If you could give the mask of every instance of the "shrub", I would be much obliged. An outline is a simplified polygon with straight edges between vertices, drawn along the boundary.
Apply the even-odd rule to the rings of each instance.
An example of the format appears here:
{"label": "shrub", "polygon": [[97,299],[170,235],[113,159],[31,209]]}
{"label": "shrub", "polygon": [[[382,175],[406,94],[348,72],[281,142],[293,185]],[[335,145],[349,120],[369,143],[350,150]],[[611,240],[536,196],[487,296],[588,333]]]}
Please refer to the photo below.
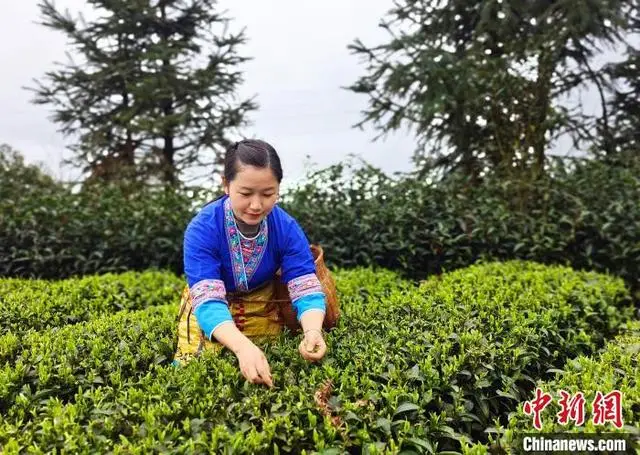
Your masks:
{"label": "shrub", "polygon": [[[593,435],[605,433],[614,437],[616,433],[629,434],[628,442],[640,448],[640,389],[637,382],[640,377],[640,321],[633,321],[626,326],[622,334],[607,343],[602,352],[591,356],[581,356],[568,360],[562,369],[553,369],[554,377],[545,381],[539,381],[536,385],[541,391],[552,395],[552,401],[541,413],[541,429],[536,429],[533,424],[532,416],[525,414],[521,405],[506,426],[499,426],[492,430],[498,435],[493,437],[492,450],[500,447],[507,452],[521,449],[521,438],[523,434],[548,433],[565,433],[576,436],[585,433]],[[622,410],[623,428],[617,428],[613,423],[608,421],[601,425],[595,425],[592,405],[598,391],[604,395],[613,391],[620,391],[622,395]],[[580,425],[570,418],[565,426],[558,421],[557,414],[561,409],[559,402],[561,389],[573,397],[580,391],[584,397],[584,422]],[[481,454],[490,452],[486,446],[479,444],[465,447],[467,452]],[[533,399],[534,394],[530,393],[527,399]]]}
{"label": "shrub", "polygon": [[[634,292],[640,293],[640,203],[640,163],[632,161],[623,165],[577,160],[573,166],[559,162],[550,167],[546,176],[534,182],[487,177],[477,186],[469,186],[465,179],[455,178],[433,183],[408,173],[391,178],[375,167],[342,163],[310,174],[307,183],[284,194],[281,205],[299,220],[311,242],[323,245],[328,266],[342,268],[375,266],[399,272],[404,278],[417,280],[470,265],[480,261],[528,260],[620,275]],[[211,196],[211,191],[194,188],[175,190],[144,189],[133,193],[117,186],[97,187],[76,193],[14,160],[4,169],[0,158],[0,276],[54,278],[152,268],[166,269],[182,275],[182,244],[184,228],[196,212]]]}
{"label": "shrub", "polygon": [[185,191],[146,189],[131,193],[126,188],[114,186],[96,187],[77,193],[62,184],[22,181],[19,176],[3,171],[0,162],[0,276],[11,277],[57,279],[83,275],[153,268],[168,269],[177,274],[182,274],[182,239],[184,230],[193,214],[193,201],[202,199]]}
{"label": "shrub", "polygon": [[342,267],[375,265],[401,272],[405,278],[417,279],[470,265],[480,260],[495,261],[519,259],[548,264],[568,265],[575,269],[593,270],[620,275],[633,290],[640,290],[640,244],[637,239],[640,227],[640,165],[615,166],[597,162],[576,162],[574,166],[558,163],[553,166],[546,177],[536,181],[501,180],[489,176],[477,186],[469,186],[465,179],[455,178],[440,182],[431,182],[406,175],[393,179],[374,167],[339,164],[312,174],[307,183],[286,195],[283,206],[299,219],[310,238],[324,246],[328,263]]}
{"label": "shrub", "polygon": [[20,279],[0,280],[0,329],[2,333],[10,332],[13,336],[20,335],[29,330],[41,330],[89,320],[94,317],[126,309],[131,310],[141,309],[146,307],[179,302],[180,292],[185,284],[181,278],[166,272],[148,270],[144,272],[129,272],[118,274],[109,274],[55,281]]}
{"label": "shrub", "polygon": [[[164,337],[137,335],[137,321],[126,316],[110,331],[105,318],[76,326],[59,339],[70,340],[80,327],[103,327],[102,336],[110,340],[129,332],[125,349],[128,374],[109,376],[104,364],[120,357],[108,351],[100,335],[89,341],[83,355],[64,352],[65,341],[35,342],[14,364],[5,366],[6,399],[7,417],[0,421],[0,444],[5,452],[71,450],[95,452],[267,452],[298,453],[305,451],[376,453],[409,450],[422,454],[435,450],[453,450],[484,439],[484,431],[497,420],[506,424],[508,416],[530,392],[539,377],[576,355],[593,353],[606,335],[615,332],[630,316],[629,295],[620,279],[602,275],[515,261],[510,263],[479,265],[435,278],[415,287],[391,272],[362,269],[335,273],[344,316],[327,338],[329,353],[319,365],[307,363],[296,350],[300,339],[284,332],[279,338],[259,342],[269,360],[276,386],[273,390],[247,383],[240,374],[235,357],[227,349],[218,354],[209,353],[181,368],[168,365],[170,359],[156,361],[154,343],[167,347],[174,338],[162,322]],[[18,362],[33,365],[41,352],[56,359],[45,362],[46,383],[23,374]],[[66,395],[54,396],[47,390],[55,386],[64,387]],[[130,366],[140,355],[146,359],[135,372]],[[136,349],[139,337],[147,340],[144,348]],[[105,384],[86,379],[100,376]]]}
{"label": "shrub", "polygon": [[[27,335],[22,341],[21,352],[9,360],[5,358],[4,367],[0,369],[0,413],[5,414],[10,409],[9,415],[25,419],[33,405],[49,397],[65,401],[80,388],[84,389],[98,384],[120,385],[126,378],[142,374],[153,364],[164,362],[173,355],[175,344],[171,335],[175,328],[176,305],[166,305],[159,307],[152,307],[136,312],[122,311],[114,315],[100,317],[89,322]],[[17,401],[17,410],[11,407]]]}

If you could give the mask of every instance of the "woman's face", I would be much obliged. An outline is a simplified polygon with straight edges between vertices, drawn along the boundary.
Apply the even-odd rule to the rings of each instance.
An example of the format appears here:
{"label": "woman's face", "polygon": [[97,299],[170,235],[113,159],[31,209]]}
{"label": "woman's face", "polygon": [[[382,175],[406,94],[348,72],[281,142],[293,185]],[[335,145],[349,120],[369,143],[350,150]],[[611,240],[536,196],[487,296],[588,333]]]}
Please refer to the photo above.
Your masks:
{"label": "woman's face", "polygon": [[279,185],[275,176],[270,168],[258,168],[253,166],[237,163],[238,171],[234,180],[228,183],[224,178],[223,181],[225,192],[229,196],[232,208],[236,218],[250,225],[255,225],[260,223],[271,211],[277,200],[279,192]]}

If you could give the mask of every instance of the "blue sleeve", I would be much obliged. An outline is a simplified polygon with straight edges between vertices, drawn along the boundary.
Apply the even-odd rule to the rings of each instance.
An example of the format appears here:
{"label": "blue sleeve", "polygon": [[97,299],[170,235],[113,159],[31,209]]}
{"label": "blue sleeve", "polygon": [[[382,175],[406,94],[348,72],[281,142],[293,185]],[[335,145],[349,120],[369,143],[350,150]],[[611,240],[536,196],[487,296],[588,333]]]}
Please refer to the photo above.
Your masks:
{"label": "blue sleeve", "polygon": [[311,309],[326,311],[325,295],[320,282],[317,277],[315,264],[309,243],[299,224],[291,218],[282,259],[282,279],[287,285],[291,299],[299,321],[303,313]]}
{"label": "blue sleeve", "polygon": [[294,304],[294,308],[296,309],[298,322],[304,313],[309,310],[320,310],[326,314],[326,308],[325,295],[316,293],[317,294],[312,294],[306,295],[298,299]]}
{"label": "blue sleeve", "polygon": [[282,256],[282,278],[284,283],[288,283],[297,278],[310,274],[315,274],[316,270],[314,261],[309,243],[304,233],[299,225],[295,220],[291,219],[286,228],[286,236],[284,250]]}
{"label": "blue sleeve", "polygon": [[212,336],[213,332],[222,324],[229,321],[234,322],[228,307],[223,301],[211,300],[201,304],[195,309],[194,314],[198,322],[198,324],[205,334],[207,338],[213,341]]}
{"label": "blue sleeve", "polygon": [[215,230],[215,224],[212,217],[196,217],[189,225],[185,231],[184,244],[184,269],[190,293],[193,311],[199,326],[209,339],[216,328],[223,322],[232,321],[231,315],[226,297],[226,291],[224,283],[221,277],[221,263],[217,246],[218,237]]}
{"label": "blue sleeve", "polygon": [[218,238],[213,217],[196,216],[189,224],[184,235],[183,253],[184,269],[188,285],[191,288],[199,282],[206,280],[221,280],[221,266],[220,255],[218,245]]}

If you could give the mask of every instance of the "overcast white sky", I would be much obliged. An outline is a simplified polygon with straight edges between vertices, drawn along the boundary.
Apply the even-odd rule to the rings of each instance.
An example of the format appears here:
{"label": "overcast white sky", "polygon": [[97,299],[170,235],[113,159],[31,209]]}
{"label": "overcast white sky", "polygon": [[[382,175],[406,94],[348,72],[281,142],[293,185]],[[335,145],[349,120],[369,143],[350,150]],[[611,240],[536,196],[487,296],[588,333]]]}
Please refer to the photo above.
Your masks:
{"label": "overcast white sky", "polygon": [[[261,108],[251,115],[252,126],[243,131],[246,136],[263,138],[275,146],[282,158],[286,182],[291,183],[304,175],[308,155],[320,168],[341,161],[349,153],[357,154],[389,173],[410,170],[414,139],[403,132],[393,135],[384,141],[371,142],[376,133],[370,129],[363,132],[351,126],[361,119],[360,110],[366,108],[366,97],[339,88],[353,83],[364,70],[357,58],[349,53],[346,46],[358,37],[368,44],[384,42],[387,34],[376,25],[392,5],[392,0],[326,0],[319,2],[292,0],[222,0],[220,4],[234,20],[235,28],[245,27],[250,41],[244,48],[243,54],[254,59],[245,66],[245,82],[240,95],[256,95]],[[0,18],[0,60],[3,66],[0,75],[0,143],[7,143],[23,152],[30,162],[44,162],[52,174],[62,179],[70,179],[74,174],[58,164],[65,153],[65,140],[48,117],[47,107],[29,103],[32,94],[21,87],[33,85],[32,79],[42,77],[46,71],[53,69],[55,61],[66,61],[66,44],[64,36],[36,24],[39,14],[36,0],[5,0]],[[86,0],[57,0],[56,5],[74,12],[90,12]],[[595,93],[582,99],[586,107],[597,105]]]}
{"label": "overcast white sky", "polygon": [[[348,153],[360,154],[363,158],[389,172],[410,170],[414,141],[406,135],[397,134],[382,142],[371,142],[376,133],[372,130],[363,132],[351,126],[360,120],[359,110],[366,108],[366,98],[339,88],[353,82],[364,72],[356,57],[349,54],[346,46],[358,37],[370,43],[385,39],[385,33],[376,26],[393,3],[389,0],[326,0],[320,3],[295,0],[224,0],[219,3],[234,20],[233,25],[238,28],[244,26],[250,41],[242,50],[254,60],[245,65],[245,83],[240,94],[256,95],[261,108],[251,115],[252,125],[243,134],[263,138],[273,144],[281,155],[286,178],[290,182],[305,175],[306,154],[321,167],[340,161]],[[74,174],[58,165],[65,151],[65,139],[57,131],[57,126],[49,120],[47,107],[30,104],[31,94],[22,86],[33,86],[32,78],[39,78],[58,61],[66,62],[66,44],[64,36],[36,24],[39,14],[36,0],[5,1],[0,18],[0,34],[3,44],[0,48],[0,62],[4,63],[0,76],[0,141],[20,150],[30,162],[44,162],[53,174],[66,180]],[[86,0],[57,0],[56,5],[74,12],[89,11]]]}

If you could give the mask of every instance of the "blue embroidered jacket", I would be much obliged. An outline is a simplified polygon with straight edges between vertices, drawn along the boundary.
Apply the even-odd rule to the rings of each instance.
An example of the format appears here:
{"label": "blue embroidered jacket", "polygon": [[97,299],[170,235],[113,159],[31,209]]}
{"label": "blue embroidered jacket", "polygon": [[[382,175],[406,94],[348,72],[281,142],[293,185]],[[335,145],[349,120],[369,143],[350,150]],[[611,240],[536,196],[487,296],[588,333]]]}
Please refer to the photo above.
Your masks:
{"label": "blue embroidered jacket", "polygon": [[296,220],[276,205],[262,222],[258,234],[252,239],[243,238],[237,227],[227,195],[205,206],[190,222],[184,235],[184,269],[191,295],[193,311],[200,327],[210,340],[217,327],[224,323],[233,322],[226,297],[227,292],[250,291],[273,279],[277,270],[281,268],[283,280],[287,285],[298,319],[308,310],[326,310],[325,297],[315,271],[315,266],[307,238]]}

